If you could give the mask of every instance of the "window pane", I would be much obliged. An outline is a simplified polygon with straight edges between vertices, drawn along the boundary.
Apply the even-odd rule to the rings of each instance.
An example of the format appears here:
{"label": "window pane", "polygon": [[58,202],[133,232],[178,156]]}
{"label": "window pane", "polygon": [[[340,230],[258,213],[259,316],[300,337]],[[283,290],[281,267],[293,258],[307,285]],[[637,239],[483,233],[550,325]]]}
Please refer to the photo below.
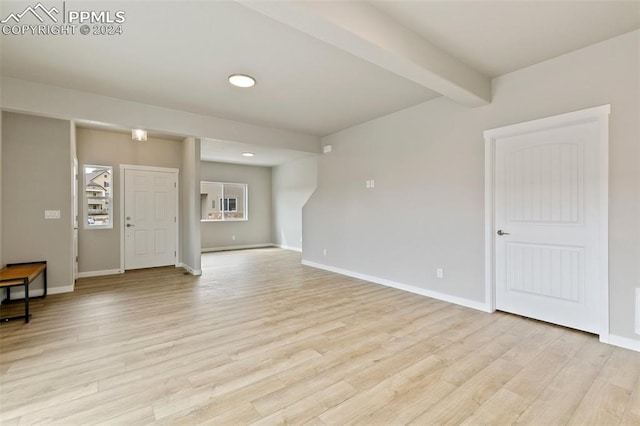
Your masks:
{"label": "window pane", "polygon": [[218,182],[207,182],[203,181],[201,184],[201,220],[206,221],[237,220],[247,220],[247,196],[248,188],[247,184],[224,183]]}
{"label": "window pane", "polygon": [[225,220],[245,220],[246,202],[246,184],[237,184],[225,183],[223,188],[225,200],[225,207],[224,216]]}
{"label": "window pane", "polygon": [[85,166],[84,168],[85,208],[86,216],[85,226],[90,228],[93,227],[105,227],[112,228],[112,195],[111,191],[112,181],[112,167],[108,166]]}
{"label": "window pane", "polygon": [[223,220],[222,213],[222,184],[214,182],[201,182],[201,220]]}

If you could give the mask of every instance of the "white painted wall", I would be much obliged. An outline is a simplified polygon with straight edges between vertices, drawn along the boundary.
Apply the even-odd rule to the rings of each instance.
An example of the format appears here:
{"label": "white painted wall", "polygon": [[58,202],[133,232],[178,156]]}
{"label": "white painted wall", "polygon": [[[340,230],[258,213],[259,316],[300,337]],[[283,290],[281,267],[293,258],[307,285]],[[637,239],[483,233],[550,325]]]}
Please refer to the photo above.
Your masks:
{"label": "white painted wall", "polygon": [[[610,103],[610,200],[609,205],[611,333],[636,344],[639,338],[634,333],[634,292],[640,279],[640,246],[638,230],[640,225],[640,30],[627,34],[497,78],[493,82],[493,103],[483,107],[465,108],[443,97],[325,137],[321,143],[333,145],[333,152],[319,157],[317,190],[305,206],[303,213],[303,260],[453,297],[472,305],[484,302],[484,130]],[[365,189],[365,180],[375,179],[375,189]],[[436,268],[444,268],[444,278],[436,279]]]}
{"label": "white painted wall", "polygon": [[[271,245],[272,241],[272,183],[271,167],[250,166],[202,161],[200,168],[201,180],[206,181],[248,184],[248,221],[206,221],[200,223],[202,252],[223,249]],[[231,237],[235,236],[235,240]]]}
{"label": "white painted wall", "polygon": [[183,266],[191,273],[197,275],[201,274],[201,257],[200,218],[200,140],[193,138],[186,138],[182,144],[183,150],[182,154],[183,162],[180,179],[182,198],[180,216],[182,224],[182,234],[180,255],[182,260]]}
{"label": "white painted wall", "polygon": [[302,208],[317,187],[317,171],[318,159],[315,155],[274,167],[272,173],[273,223],[273,242],[280,247],[298,251],[302,251]]}

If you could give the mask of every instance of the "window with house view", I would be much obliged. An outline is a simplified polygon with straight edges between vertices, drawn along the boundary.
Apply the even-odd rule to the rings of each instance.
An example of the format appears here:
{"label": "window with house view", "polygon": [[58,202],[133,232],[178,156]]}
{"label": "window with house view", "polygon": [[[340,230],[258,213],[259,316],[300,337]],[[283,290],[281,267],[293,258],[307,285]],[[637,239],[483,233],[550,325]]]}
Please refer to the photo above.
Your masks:
{"label": "window with house view", "polygon": [[201,221],[237,221],[248,220],[248,185],[237,183],[207,182],[202,181],[201,186]]}
{"label": "window with house view", "polygon": [[85,224],[85,228],[112,228],[113,224],[112,203],[113,196],[112,191],[112,185],[113,169],[109,166],[84,165],[84,197],[85,203],[84,207]]}

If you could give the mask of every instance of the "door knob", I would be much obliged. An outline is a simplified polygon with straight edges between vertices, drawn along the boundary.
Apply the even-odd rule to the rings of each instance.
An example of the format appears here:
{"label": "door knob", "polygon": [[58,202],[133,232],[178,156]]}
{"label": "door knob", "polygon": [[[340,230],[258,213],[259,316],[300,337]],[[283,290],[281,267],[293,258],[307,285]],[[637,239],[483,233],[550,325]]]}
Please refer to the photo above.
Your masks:
{"label": "door knob", "polygon": [[497,233],[497,235],[501,236],[506,235],[510,235],[510,234],[501,230],[498,230]]}
{"label": "door knob", "polygon": [[126,227],[131,227],[136,226],[131,224],[127,223],[129,224],[126,224]]}

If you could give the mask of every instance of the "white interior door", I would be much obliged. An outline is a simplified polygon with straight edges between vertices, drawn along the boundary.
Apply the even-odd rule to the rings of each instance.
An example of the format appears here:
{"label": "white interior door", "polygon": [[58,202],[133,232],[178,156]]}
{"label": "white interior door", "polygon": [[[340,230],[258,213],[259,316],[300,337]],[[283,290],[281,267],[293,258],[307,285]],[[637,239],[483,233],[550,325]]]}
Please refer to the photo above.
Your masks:
{"label": "white interior door", "polygon": [[176,199],[176,174],[171,172],[125,169],[124,174],[124,231],[125,247],[124,263],[125,269],[135,269],[169,265],[174,265],[176,261],[176,214],[177,210]]}
{"label": "white interior door", "polygon": [[599,279],[599,153],[600,128],[597,122],[586,122],[496,139],[495,144],[495,301],[497,309],[594,333],[599,331],[598,303]]}

